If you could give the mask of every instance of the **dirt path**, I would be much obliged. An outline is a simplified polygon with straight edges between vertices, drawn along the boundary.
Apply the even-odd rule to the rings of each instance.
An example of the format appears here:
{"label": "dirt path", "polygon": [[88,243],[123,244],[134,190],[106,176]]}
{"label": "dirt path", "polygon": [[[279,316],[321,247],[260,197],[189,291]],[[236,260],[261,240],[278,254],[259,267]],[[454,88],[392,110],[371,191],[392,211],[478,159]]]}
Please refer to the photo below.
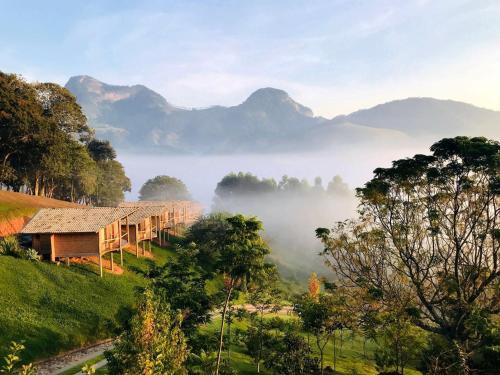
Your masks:
{"label": "dirt path", "polygon": [[[112,348],[112,340],[106,340],[85,348],[77,349],[37,363],[35,365],[37,369],[36,375],[56,375],[81,363],[96,357],[103,353],[103,352]],[[99,367],[96,363],[95,368]]]}

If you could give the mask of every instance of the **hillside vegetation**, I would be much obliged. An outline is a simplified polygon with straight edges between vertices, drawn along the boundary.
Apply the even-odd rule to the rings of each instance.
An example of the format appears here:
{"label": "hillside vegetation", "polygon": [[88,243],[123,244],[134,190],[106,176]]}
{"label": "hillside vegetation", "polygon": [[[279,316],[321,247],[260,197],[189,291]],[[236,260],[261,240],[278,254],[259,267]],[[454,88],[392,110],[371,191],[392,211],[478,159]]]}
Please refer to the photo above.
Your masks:
{"label": "hillside vegetation", "polygon": [[132,254],[125,253],[125,272],[121,275],[105,274],[103,278],[99,278],[96,266],[79,264],[70,266],[28,261],[5,256],[0,256],[0,339],[0,358],[12,340],[23,342],[26,347],[25,360],[31,360],[45,358],[66,350],[80,347],[115,335],[121,331],[121,325],[129,316],[135,302],[137,288],[145,286],[147,282],[143,275],[149,264],[160,264],[173,255],[173,251],[152,246],[156,256],[154,260],[143,258],[136,259]]}

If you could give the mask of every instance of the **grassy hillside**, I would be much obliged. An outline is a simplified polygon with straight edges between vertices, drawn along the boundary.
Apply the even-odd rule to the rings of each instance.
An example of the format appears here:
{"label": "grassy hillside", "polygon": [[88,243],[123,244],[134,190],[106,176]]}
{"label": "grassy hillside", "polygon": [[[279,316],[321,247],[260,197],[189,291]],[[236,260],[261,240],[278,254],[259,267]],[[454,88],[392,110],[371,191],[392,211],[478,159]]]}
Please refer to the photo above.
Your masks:
{"label": "grassy hillside", "polygon": [[27,360],[44,358],[63,351],[79,347],[115,335],[121,323],[133,306],[137,288],[145,285],[146,281],[141,272],[147,269],[149,263],[164,263],[168,258],[175,256],[172,250],[161,249],[153,245],[153,250],[157,257],[153,260],[142,258],[137,259],[131,254],[125,254],[125,271],[122,276],[105,273],[103,278],[99,278],[97,267],[90,265],[71,265],[70,267],[42,262],[37,263],[0,255],[0,333],[0,358],[11,340],[23,341],[27,349],[24,355]]}
{"label": "grassy hillside", "polygon": [[0,236],[5,236],[19,232],[29,219],[41,208],[54,208],[75,207],[79,207],[80,205],[74,203],[48,198],[29,195],[20,193],[4,191],[0,190]]}
{"label": "grassy hillside", "polygon": [[53,208],[76,207],[81,206],[75,203],[69,202],[43,197],[34,196],[25,194],[0,190],[0,220],[20,216],[30,216],[40,208]]}

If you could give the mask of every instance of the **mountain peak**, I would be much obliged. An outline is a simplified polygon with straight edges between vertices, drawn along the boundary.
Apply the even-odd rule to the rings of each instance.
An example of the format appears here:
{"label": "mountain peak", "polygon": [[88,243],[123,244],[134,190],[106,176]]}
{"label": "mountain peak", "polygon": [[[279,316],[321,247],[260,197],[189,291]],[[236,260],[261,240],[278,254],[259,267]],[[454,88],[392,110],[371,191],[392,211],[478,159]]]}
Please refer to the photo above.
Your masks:
{"label": "mountain peak", "polygon": [[257,109],[262,109],[272,111],[276,110],[276,108],[287,109],[305,116],[312,117],[313,113],[311,109],[296,102],[283,90],[270,87],[261,88],[252,93],[242,104],[242,106]]}

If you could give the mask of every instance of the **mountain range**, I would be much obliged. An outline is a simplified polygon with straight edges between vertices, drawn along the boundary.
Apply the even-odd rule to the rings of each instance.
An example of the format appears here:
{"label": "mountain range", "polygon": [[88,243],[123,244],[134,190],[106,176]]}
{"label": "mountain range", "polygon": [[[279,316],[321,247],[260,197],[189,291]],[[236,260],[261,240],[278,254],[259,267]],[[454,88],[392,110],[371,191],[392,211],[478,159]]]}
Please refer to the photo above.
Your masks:
{"label": "mountain range", "polygon": [[314,116],[311,109],[293,100],[285,91],[273,88],[262,88],[253,93],[241,104],[229,107],[217,106],[201,109],[185,109],[172,105],[161,95],[142,85],[124,86],[110,85],[88,76],[71,76],[66,86],[76,97],[99,138],[110,140],[117,149],[133,151],[191,154],[278,152],[326,150],[333,147],[363,143],[389,145],[420,142],[427,144],[441,138],[459,135],[484,136],[500,140],[500,112],[481,108],[461,102],[428,98],[411,98],[393,101],[330,119]]}

